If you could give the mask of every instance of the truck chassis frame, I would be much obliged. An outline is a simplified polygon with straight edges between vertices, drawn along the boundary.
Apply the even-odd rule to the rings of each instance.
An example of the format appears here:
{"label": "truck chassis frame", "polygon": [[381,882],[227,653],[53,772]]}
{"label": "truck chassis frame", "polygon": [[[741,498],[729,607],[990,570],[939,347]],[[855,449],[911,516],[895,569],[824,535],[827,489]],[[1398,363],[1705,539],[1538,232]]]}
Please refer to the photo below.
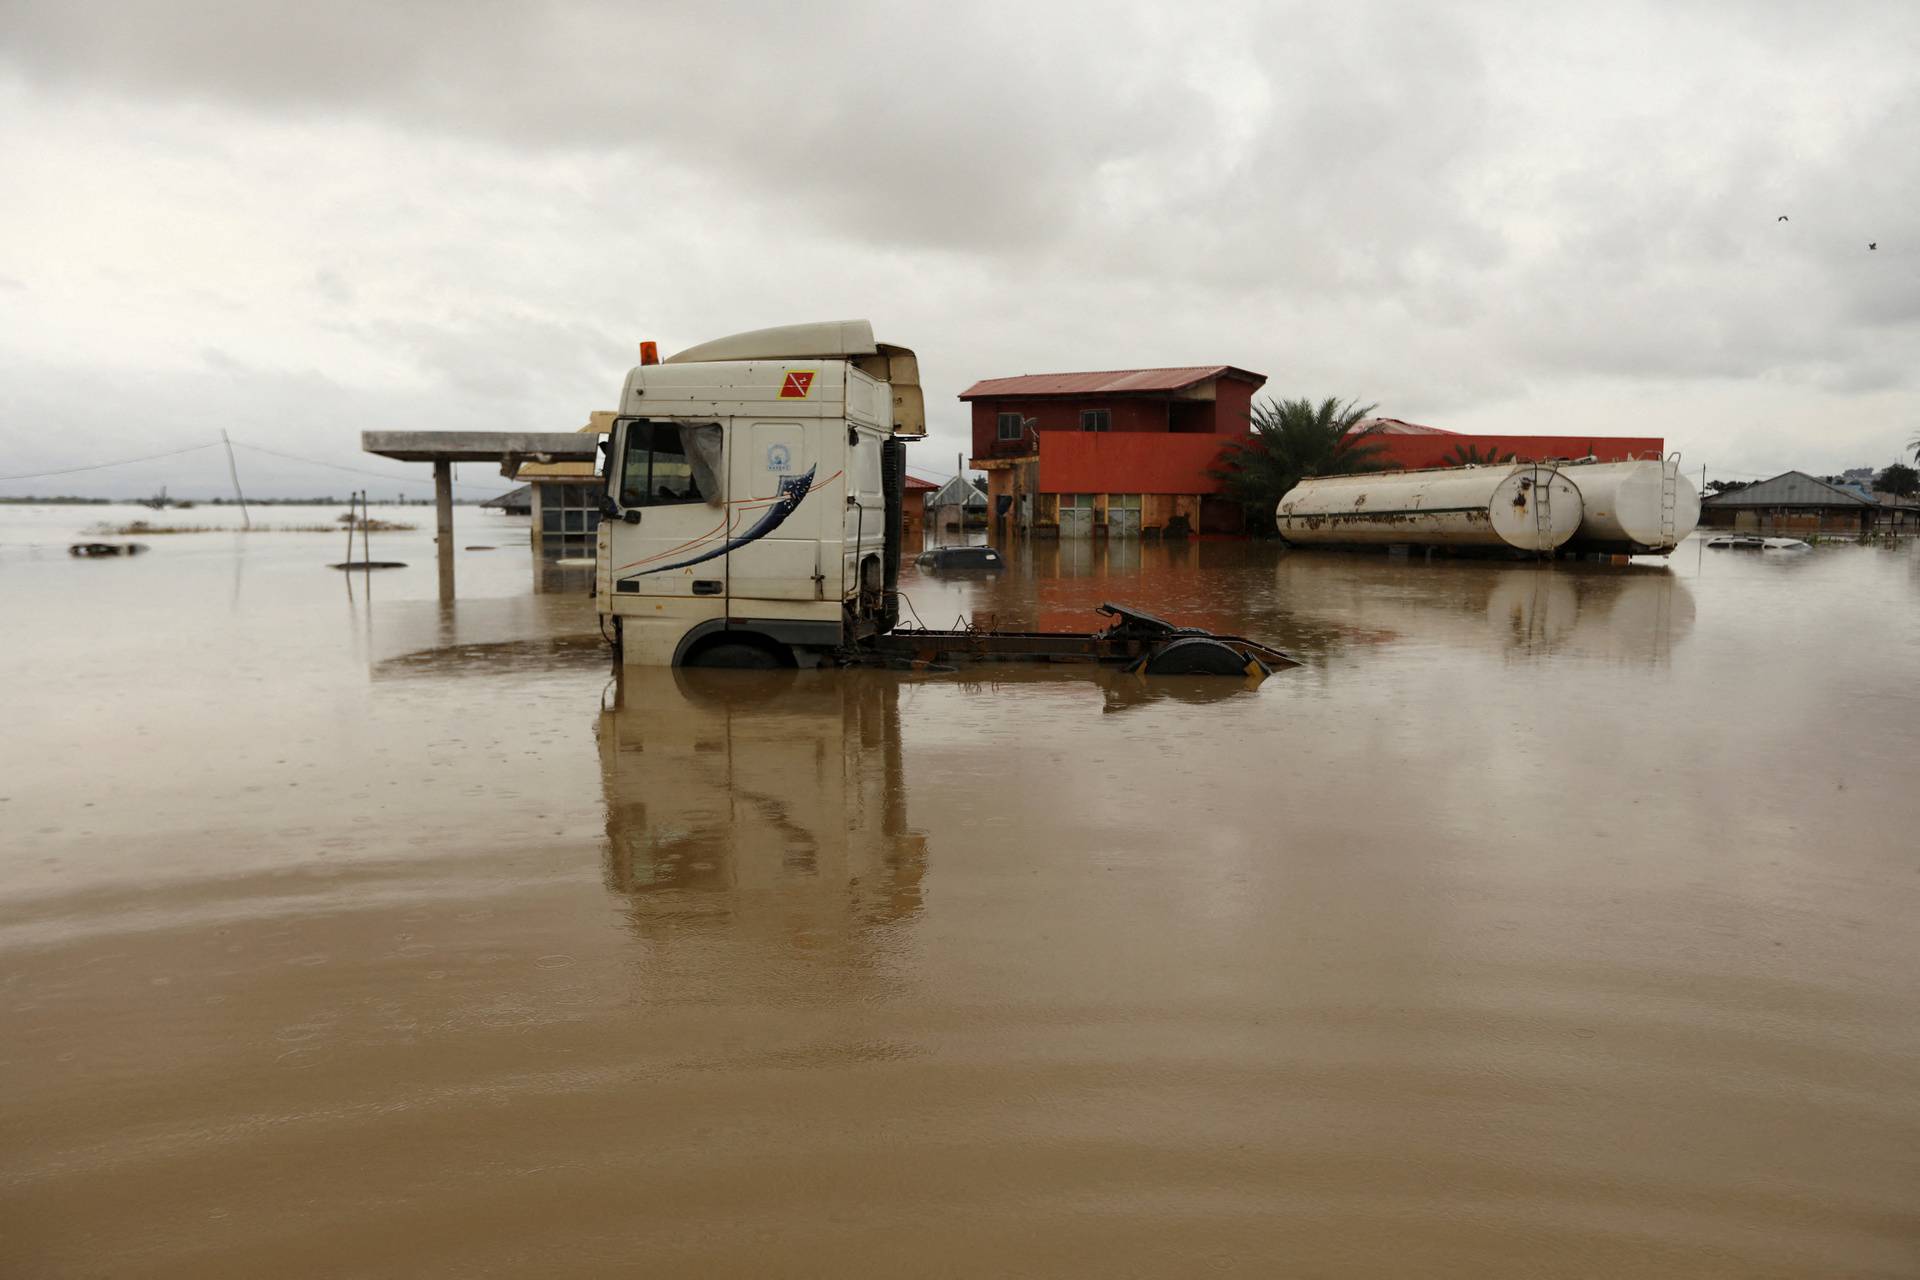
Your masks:
{"label": "truck chassis frame", "polygon": [[1052,662],[1143,667],[1151,674],[1155,657],[1179,640],[1208,641],[1216,654],[1221,649],[1233,651],[1248,674],[1299,666],[1300,662],[1286,653],[1242,637],[1216,634],[1203,629],[1180,627],[1149,614],[1117,604],[1103,603],[1097,611],[1114,619],[1106,628],[1095,632],[1037,632],[1003,631],[976,625],[954,630],[901,628],[871,637],[842,658],[848,665],[904,663],[937,665],[1004,662]]}

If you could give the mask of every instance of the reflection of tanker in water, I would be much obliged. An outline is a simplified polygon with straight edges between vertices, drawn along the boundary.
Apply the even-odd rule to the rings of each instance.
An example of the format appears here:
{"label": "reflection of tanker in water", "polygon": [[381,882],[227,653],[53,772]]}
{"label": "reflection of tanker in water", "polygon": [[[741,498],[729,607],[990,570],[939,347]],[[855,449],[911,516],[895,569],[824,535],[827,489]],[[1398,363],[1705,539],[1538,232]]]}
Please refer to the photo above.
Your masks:
{"label": "reflection of tanker in water", "polygon": [[1376,637],[1484,648],[1490,638],[1506,651],[1531,656],[1551,654],[1639,664],[1664,664],[1674,643],[1692,631],[1695,607],[1687,584],[1665,567],[1629,566],[1624,568],[1485,562],[1361,561],[1326,553],[1298,552],[1283,557],[1276,568],[1276,584],[1284,607],[1296,615],[1315,617]]}
{"label": "reflection of tanker in water", "polygon": [[819,989],[828,975],[873,977],[893,935],[920,909],[926,838],[907,829],[898,701],[901,677],[881,672],[820,673],[707,671],[629,666],[621,673],[614,707],[601,713],[599,741],[607,819],[606,885],[626,899],[627,914],[677,995],[744,982],[769,997]]}

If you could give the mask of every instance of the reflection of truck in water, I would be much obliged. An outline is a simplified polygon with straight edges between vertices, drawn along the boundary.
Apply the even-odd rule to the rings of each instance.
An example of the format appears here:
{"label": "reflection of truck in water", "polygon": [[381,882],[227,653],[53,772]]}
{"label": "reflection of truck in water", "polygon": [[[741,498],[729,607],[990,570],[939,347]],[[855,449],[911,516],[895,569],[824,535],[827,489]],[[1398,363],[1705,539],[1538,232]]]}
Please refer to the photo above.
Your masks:
{"label": "reflection of truck in water", "polygon": [[906,442],[926,433],[917,362],[911,350],[876,342],[867,321],[848,321],[767,329],[714,340],[655,363],[643,343],[643,362],[626,377],[609,441],[595,584],[601,617],[628,665],[754,667],[980,661],[1073,661],[1145,664],[1146,670],[1236,674],[1294,664],[1283,654],[1242,638],[1197,635],[1132,610],[1112,609],[1113,624],[1098,633],[1010,633],[967,628],[947,631],[902,627],[898,589]]}
{"label": "reflection of truck in water", "polygon": [[607,819],[606,887],[624,897],[633,929],[664,949],[657,958],[680,987],[720,981],[699,942],[723,937],[731,945],[769,950],[768,963],[748,969],[769,985],[814,981],[822,975],[797,969],[860,970],[890,929],[918,914],[927,854],[925,836],[908,828],[899,699],[904,677],[888,672],[852,672],[826,682],[787,672],[727,673],[637,668],[622,672],[613,704],[599,718],[599,748]]}

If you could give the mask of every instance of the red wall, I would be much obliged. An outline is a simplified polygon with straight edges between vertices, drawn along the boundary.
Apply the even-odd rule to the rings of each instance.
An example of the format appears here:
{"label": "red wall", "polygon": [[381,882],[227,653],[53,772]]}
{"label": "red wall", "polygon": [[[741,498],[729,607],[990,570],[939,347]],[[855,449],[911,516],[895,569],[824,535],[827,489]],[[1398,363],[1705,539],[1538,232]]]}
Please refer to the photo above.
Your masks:
{"label": "red wall", "polygon": [[1251,434],[1251,403],[1257,388],[1251,383],[1236,379],[1222,378],[1216,382],[1216,406],[1212,430],[1218,434],[1238,437]]}
{"label": "red wall", "polygon": [[1250,406],[1256,387],[1250,382],[1224,377],[1215,381],[1215,401],[1200,401],[1158,396],[1071,396],[1024,399],[1005,397],[972,401],[973,457],[1025,456],[1032,452],[1031,442],[997,440],[997,415],[1002,412],[1015,412],[1037,420],[1036,427],[1041,432],[1081,432],[1079,415],[1083,409],[1106,408],[1111,414],[1111,431],[1244,436],[1250,432]]}
{"label": "red wall", "polygon": [[1220,483],[1206,473],[1228,442],[1218,435],[1109,432],[1075,432],[1050,433],[1040,450],[1037,488],[1043,493],[1211,494],[1219,491]]}
{"label": "red wall", "polygon": [[1080,410],[1104,408],[1110,412],[1111,432],[1138,432],[1166,433],[1168,426],[1168,408],[1166,400],[1119,397],[1090,397],[1082,398],[1044,398],[1028,400],[1004,399],[972,402],[973,456],[1025,456],[1032,452],[1031,442],[997,440],[997,417],[1000,412],[1019,412],[1025,417],[1036,419],[1039,432],[1081,432]]}
{"label": "red wall", "polygon": [[1663,437],[1553,436],[1519,435],[1407,435],[1381,434],[1371,438],[1381,446],[1373,457],[1409,470],[1456,465],[1449,455],[1464,447],[1477,449],[1483,456],[1490,448],[1501,454],[1513,452],[1521,462],[1583,458],[1591,454],[1602,461],[1624,461],[1633,458],[1660,458],[1665,454]]}

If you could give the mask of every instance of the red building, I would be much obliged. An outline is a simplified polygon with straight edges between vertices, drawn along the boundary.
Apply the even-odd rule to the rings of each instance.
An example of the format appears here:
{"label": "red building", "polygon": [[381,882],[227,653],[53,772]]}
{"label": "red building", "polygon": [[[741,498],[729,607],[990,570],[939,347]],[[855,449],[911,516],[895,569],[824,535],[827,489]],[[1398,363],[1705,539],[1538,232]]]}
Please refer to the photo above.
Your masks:
{"label": "red building", "polygon": [[1356,431],[1376,423],[1374,459],[1402,469],[1421,469],[1462,465],[1470,462],[1571,460],[1591,457],[1603,462],[1663,458],[1664,437],[1631,437],[1485,434],[1467,434],[1386,418],[1372,418],[1357,425]]}
{"label": "red building", "polygon": [[979,381],[959,397],[972,405],[973,468],[988,472],[991,525],[996,532],[1026,531],[1084,536],[1101,530],[1118,536],[1147,532],[1239,532],[1243,516],[1208,472],[1229,442],[1249,436],[1251,399],[1266,377],[1229,365],[1012,376]]}
{"label": "red building", "polygon": [[925,519],[925,503],[927,496],[939,489],[940,484],[909,474],[905,478],[902,518],[902,556],[909,558],[920,550],[924,543]]}

